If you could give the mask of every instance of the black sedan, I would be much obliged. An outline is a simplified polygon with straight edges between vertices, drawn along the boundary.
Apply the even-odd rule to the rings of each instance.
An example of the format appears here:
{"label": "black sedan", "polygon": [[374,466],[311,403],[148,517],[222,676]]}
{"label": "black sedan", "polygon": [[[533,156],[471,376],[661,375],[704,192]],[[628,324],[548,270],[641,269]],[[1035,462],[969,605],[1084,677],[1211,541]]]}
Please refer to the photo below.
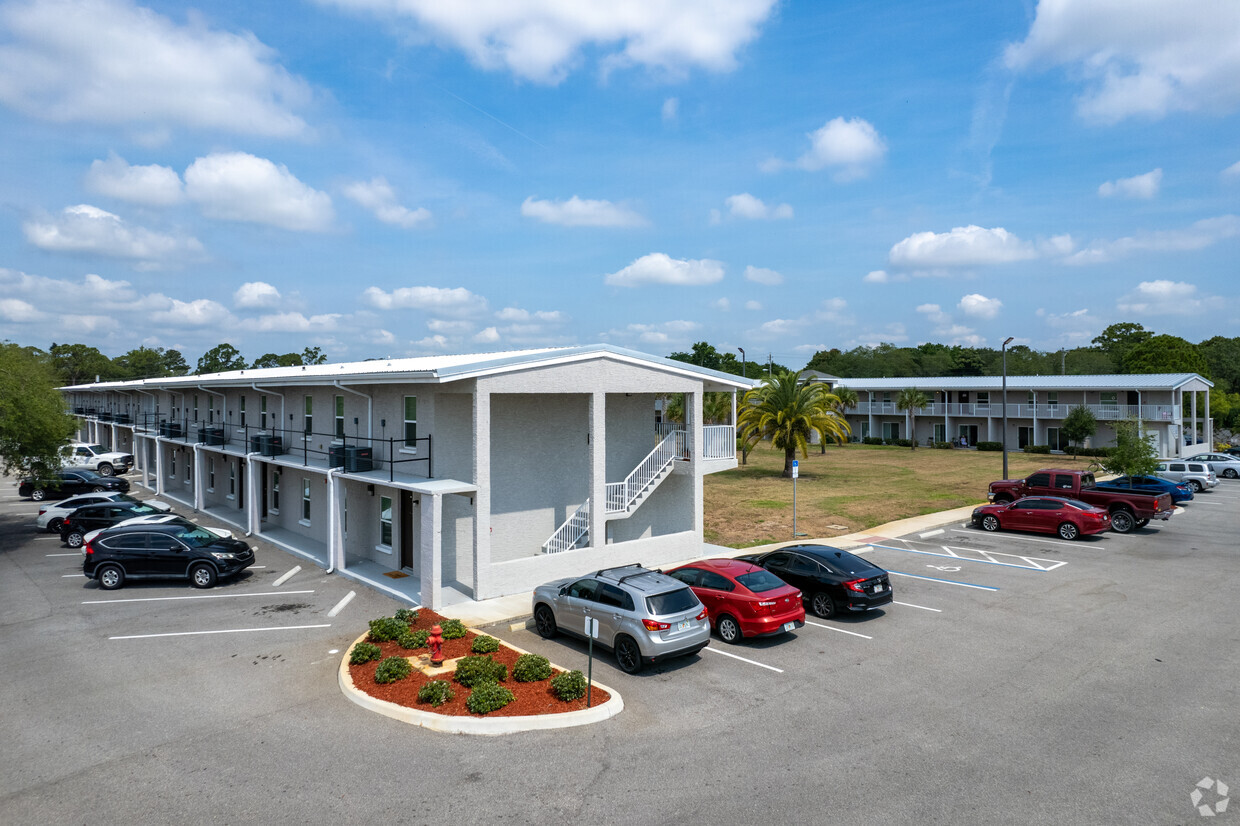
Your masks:
{"label": "black sedan", "polygon": [[113,527],[102,532],[86,543],[83,573],[89,578],[97,580],[103,590],[119,589],[128,579],[163,578],[188,578],[196,588],[210,588],[222,577],[234,576],[255,562],[253,550],[242,541],[222,537],[200,527],[186,527],[180,524],[139,524]]}
{"label": "black sedan", "polygon": [[93,531],[111,527],[135,517],[164,513],[159,509],[138,501],[113,501],[80,507],[64,518],[60,526],[60,535],[63,542],[73,548],[81,548],[85,536]]}
{"label": "black sedan", "polygon": [[19,496],[29,497],[35,501],[42,501],[46,499],[60,499],[83,493],[109,491],[127,492],[130,488],[129,482],[123,478],[102,476],[90,470],[60,470],[52,478],[45,480],[23,479],[19,484]]}
{"label": "black sedan", "polygon": [[839,613],[864,612],[891,603],[894,597],[887,571],[876,566],[866,560],[842,550],[823,545],[800,545],[786,547],[766,554],[742,556],[737,558],[761,566],[802,591],[805,607],[818,617],[827,618]]}

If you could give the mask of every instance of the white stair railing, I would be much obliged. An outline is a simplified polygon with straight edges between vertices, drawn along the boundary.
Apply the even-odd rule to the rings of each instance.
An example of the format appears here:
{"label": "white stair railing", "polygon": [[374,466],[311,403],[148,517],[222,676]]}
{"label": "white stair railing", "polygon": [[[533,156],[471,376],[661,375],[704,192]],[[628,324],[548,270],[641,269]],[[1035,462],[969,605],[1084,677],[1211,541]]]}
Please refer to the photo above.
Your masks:
{"label": "white stair railing", "polygon": [[687,444],[687,435],[685,430],[677,430],[668,434],[638,465],[621,483],[608,483],[606,487],[606,513],[624,512],[644,493],[648,486],[664,472],[678,456],[683,455]]}
{"label": "white stair railing", "polygon": [[588,533],[589,527],[590,501],[588,497],[583,504],[558,528],[543,546],[543,553],[557,553],[573,549]]}

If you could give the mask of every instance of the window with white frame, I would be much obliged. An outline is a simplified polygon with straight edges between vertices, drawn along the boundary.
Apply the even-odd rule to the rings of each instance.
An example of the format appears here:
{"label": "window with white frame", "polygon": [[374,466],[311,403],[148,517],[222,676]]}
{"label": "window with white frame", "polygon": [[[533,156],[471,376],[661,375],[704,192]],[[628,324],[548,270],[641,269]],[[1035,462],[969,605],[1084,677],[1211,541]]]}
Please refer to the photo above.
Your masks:
{"label": "window with white frame", "polygon": [[266,395],[260,395],[261,428],[265,430],[267,427],[267,399]]}
{"label": "window with white frame", "polygon": [[176,478],[177,474],[176,465],[177,450],[172,450],[170,453],[170,461],[169,478]]}
{"label": "window with white frame", "polygon": [[230,461],[228,464],[229,466],[229,479],[228,498],[234,498],[236,494],[236,467],[234,463]]}
{"label": "window with white frame", "polygon": [[1113,408],[1117,407],[1118,397],[1117,392],[1112,391],[1110,392],[1104,392],[1100,393],[1100,404],[1104,407],[1109,407]]}
{"label": "window with white frame", "polygon": [[306,524],[310,524],[311,514],[311,480],[307,478],[303,479],[302,490],[302,516],[301,521]]}
{"label": "window with white frame", "polygon": [[392,507],[393,501],[391,497],[380,496],[380,514],[379,518],[380,526],[380,545],[387,548],[391,548],[393,536],[393,511]]}
{"label": "window with white frame", "polygon": [[198,395],[194,393],[193,400],[193,419],[196,423],[199,417],[198,412],[199,408],[198,399]]}
{"label": "window with white frame", "polygon": [[404,447],[408,449],[416,449],[417,433],[417,401],[415,396],[406,396],[404,399]]}
{"label": "window with white frame", "polygon": [[281,472],[277,467],[272,472],[271,503],[269,510],[278,514],[280,505],[280,490]]}
{"label": "window with white frame", "polygon": [[208,423],[214,423],[214,397],[208,394],[207,401]]}
{"label": "window with white frame", "polygon": [[1048,391],[1047,396],[1047,402],[1050,406],[1054,407],[1058,405],[1058,395],[1057,391]]}
{"label": "window with white frame", "polygon": [[213,491],[215,487],[215,473],[214,458],[209,456],[208,461],[208,490]]}
{"label": "window with white frame", "polygon": [[243,395],[239,395],[239,426],[243,429],[246,425],[246,397]]}
{"label": "window with white frame", "polygon": [[187,454],[185,465],[185,483],[189,485],[192,479],[193,461],[193,454]]}
{"label": "window with white frame", "polygon": [[343,438],[345,435],[345,424],[344,395],[337,395],[334,400],[335,408],[335,434],[337,438]]}
{"label": "window with white frame", "polygon": [[312,432],[313,401],[312,397],[308,395],[304,397],[304,434],[308,437]]}

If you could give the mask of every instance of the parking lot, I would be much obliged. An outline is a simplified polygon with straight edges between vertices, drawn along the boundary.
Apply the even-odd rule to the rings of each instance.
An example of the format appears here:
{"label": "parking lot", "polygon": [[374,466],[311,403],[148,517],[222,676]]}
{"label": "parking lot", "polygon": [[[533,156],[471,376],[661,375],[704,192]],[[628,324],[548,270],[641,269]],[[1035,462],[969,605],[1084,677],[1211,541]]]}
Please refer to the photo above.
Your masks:
{"label": "parking lot", "polygon": [[[260,542],[253,569],[206,592],[182,582],[135,583],[109,593],[81,577],[81,555],[31,526],[38,506],[0,488],[0,699],[5,709],[0,778],[0,819],[7,823],[128,822],[309,822],[394,818],[415,823],[548,820],[721,823],[774,818],[785,822],[928,823],[1196,822],[1189,794],[1204,777],[1240,784],[1236,591],[1240,578],[1235,532],[1240,483],[1227,481],[1156,527],[1071,541],[1033,534],[988,534],[957,523],[907,536],[873,536],[857,551],[892,573],[896,604],[863,616],[810,621],[794,634],[731,646],[716,640],[698,655],[623,675],[606,652],[596,652],[594,676],[623,694],[626,711],[610,721],[582,728],[491,738],[440,735],[367,713],[341,697],[334,678],[341,653],[373,617],[393,613],[398,603]],[[496,635],[566,667],[586,668],[586,644],[564,638],[548,641],[504,624]]]}

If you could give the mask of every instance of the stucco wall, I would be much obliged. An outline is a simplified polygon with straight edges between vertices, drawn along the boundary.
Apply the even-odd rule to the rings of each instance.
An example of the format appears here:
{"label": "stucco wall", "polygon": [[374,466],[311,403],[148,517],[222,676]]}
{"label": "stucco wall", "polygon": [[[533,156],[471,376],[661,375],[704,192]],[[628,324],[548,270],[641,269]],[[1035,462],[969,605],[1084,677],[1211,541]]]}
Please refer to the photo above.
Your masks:
{"label": "stucco wall", "polygon": [[608,520],[607,526],[609,543],[619,543],[686,531],[694,530],[694,480],[691,474],[671,473],[628,518]]}

